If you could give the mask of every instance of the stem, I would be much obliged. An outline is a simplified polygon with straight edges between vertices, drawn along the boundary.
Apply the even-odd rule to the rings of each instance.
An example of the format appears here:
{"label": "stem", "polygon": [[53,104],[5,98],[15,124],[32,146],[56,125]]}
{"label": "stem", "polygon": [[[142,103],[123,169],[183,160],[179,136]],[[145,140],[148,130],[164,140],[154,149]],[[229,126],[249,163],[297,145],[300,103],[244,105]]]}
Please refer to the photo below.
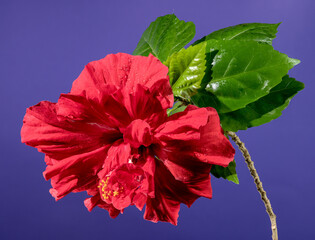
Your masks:
{"label": "stem", "polygon": [[227,133],[237,145],[244,157],[250,172],[253,178],[256,185],[257,189],[261,196],[261,198],[264,203],[265,207],[270,219],[272,232],[272,239],[274,240],[278,240],[277,226],[276,223],[276,215],[275,215],[271,206],[270,200],[268,198],[266,194],[266,192],[263,188],[262,183],[254,166],[254,164],[247,149],[246,149],[244,144],[234,132],[227,131]]}

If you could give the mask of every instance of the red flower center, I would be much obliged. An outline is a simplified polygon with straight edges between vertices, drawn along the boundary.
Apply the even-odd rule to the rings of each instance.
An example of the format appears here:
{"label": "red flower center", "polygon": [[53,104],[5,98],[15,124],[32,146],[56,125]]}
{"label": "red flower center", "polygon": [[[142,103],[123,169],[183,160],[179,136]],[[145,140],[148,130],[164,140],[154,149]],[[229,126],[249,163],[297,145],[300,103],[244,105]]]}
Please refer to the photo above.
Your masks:
{"label": "red flower center", "polygon": [[110,175],[105,177],[105,178],[100,180],[99,185],[100,193],[103,200],[109,204],[113,204],[117,209],[123,209],[130,205],[133,201],[134,197],[138,194],[147,192],[147,185],[146,178],[142,169],[133,165],[129,163],[130,164],[125,164],[113,171]]}
{"label": "red flower center", "polygon": [[128,143],[134,148],[138,148],[142,145],[146,147],[148,147],[152,142],[152,137],[151,128],[149,124],[145,121],[140,119],[135,119],[137,120],[132,121],[123,133],[124,142]]}

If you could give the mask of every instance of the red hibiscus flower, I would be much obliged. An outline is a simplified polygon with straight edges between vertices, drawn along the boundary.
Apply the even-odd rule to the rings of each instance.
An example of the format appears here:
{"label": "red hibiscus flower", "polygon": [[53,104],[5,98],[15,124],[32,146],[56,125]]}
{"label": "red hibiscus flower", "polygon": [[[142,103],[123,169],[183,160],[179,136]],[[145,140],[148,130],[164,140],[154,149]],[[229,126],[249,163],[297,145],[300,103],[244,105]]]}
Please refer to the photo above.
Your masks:
{"label": "red hibiscus flower", "polygon": [[47,166],[44,175],[46,180],[51,179],[52,188],[50,192],[57,200],[72,192],[86,191],[92,197],[85,200],[85,205],[90,211],[96,206],[109,210],[110,217],[115,217],[131,204],[142,210],[146,203],[144,218],[153,222],[166,221],[176,225],[181,202],[189,206],[200,196],[212,198],[209,172],[212,164],[227,166],[234,158],[234,149],[222,132],[217,112],[212,108],[199,108],[189,105],[186,110],[168,117],[166,110],[173,106],[173,96],[167,75],[168,69],[156,58],[151,55],[149,57],[135,56],[119,53],[88,64],[78,78],[74,82],[70,93],[61,95],[57,103],[45,101],[27,109],[21,132],[22,142],[33,147],[44,153]]}

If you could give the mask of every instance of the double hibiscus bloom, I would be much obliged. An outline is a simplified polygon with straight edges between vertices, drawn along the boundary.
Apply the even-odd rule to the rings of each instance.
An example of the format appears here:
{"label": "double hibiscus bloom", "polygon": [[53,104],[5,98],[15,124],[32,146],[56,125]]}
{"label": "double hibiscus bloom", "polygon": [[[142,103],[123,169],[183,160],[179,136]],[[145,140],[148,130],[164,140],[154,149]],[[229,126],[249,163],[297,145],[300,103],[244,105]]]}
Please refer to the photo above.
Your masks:
{"label": "double hibiscus bloom", "polygon": [[22,142],[33,147],[44,153],[47,166],[44,175],[46,180],[51,179],[52,188],[49,193],[57,200],[72,192],[86,191],[91,197],[83,201],[90,212],[96,206],[107,209],[111,217],[115,217],[131,204],[142,210],[146,204],[144,218],[153,222],[166,221],[176,225],[181,202],[189,206],[199,197],[212,198],[212,193],[209,174],[212,165],[220,165],[225,167],[233,160],[234,150],[228,139],[224,136],[216,110],[212,108],[200,108],[190,105],[184,111],[167,117],[167,109],[173,106],[174,99],[167,74],[169,69],[152,55],[148,57],[136,56],[121,53],[109,55],[101,60],[89,63],[78,78],[74,81],[70,94],[61,94],[57,103],[43,101],[27,109],[21,132]]}

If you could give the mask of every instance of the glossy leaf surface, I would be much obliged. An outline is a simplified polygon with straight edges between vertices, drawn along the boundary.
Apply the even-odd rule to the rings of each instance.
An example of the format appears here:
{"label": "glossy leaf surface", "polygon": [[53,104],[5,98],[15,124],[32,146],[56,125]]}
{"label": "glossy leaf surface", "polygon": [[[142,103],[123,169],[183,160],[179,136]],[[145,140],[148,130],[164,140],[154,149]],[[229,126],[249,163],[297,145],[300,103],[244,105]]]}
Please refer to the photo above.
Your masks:
{"label": "glossy leaf surface", "polygon": [[158,58],[163,62],[172,54],[180,50],[192,40],[195,34],[195,27],[194,23],[190,22],[181,21],[173,14],[169,15],[166,15],[158,18],[153,22],[150,25],[145,31],[142,36],[135,50],[134,49],[133,55],[138,55],[147,56],[151,53]]}
{"label": "glossy leaf surface", "polygon": [[299,63],[298,60],[290,58],[286,55],[274,50],[270,45],[253,42],[231,41],[220,41],[210,40],[208,43],[210,51],[218,49],[219,51],[214,58],[213,63],[211,80],[205,89],[207,93],[211,93],[220,104],[219,106],[212,106],[217,108],[217,111],[221,113],[233,111],[244,107],[248,104],[255,101],[269,93],[270,89],[280,83],[283,76],[295,65]]}
{"label": "glossy leaf surface", "polygon": [[169,72],[170,82],[175,96],[179,96],[189,98],[195,92],[199,89],[201,84],[202,80],[206,73],[207,64],[206,59],[206,43],[202,43],[195,46],[192,46],[187,49],[183,49],[177,53],[175,53],[168,58],[165,64],[169,68]]}
{"label": "glossy leaf surface", "polygon": [[246,24],[241,24],[221,29],[210,34],[195,42],[194,45],[199,43],[205,41],[212,39],[221,40],[230,40],[253,41],[265,43],[272,45],[272,40],[276,37],[277,29],[280,24],[255,23],[248,23]]}
{"label": "glossy leaf surface", "polygon": [[286,75],[282,80],[280,84],[271,89],[270,93],[267,95],[239,110],[227,113],[220,114],[221,123],[223,128],[230,131],[244,130],[250,127],[258,126],[266,123],[281,116],[282,112],[288,105],[290,101],[298,92],[304,88],[304,84]]}

